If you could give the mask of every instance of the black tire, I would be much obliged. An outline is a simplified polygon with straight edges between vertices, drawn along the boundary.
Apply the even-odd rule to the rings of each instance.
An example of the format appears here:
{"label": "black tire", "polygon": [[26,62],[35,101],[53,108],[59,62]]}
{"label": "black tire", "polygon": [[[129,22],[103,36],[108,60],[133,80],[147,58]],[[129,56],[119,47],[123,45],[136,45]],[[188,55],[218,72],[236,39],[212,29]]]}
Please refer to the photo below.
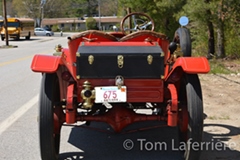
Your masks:
{"label": "black tire", "polygon": [[48,32],[46,35],[47,36],[51,36]]}
{"label": "black tire", "polygon": [[25,40],[30,40],[31,35],[30,31],[28,35],[29,36],[24,37],[27,39]]}
{"label": "black tire", "polygon": [[40,95],[39,112],[39,122],[40,148],[41,156],[42,160],[56,160],[58,159],[60,140],[60,133],[61,127],[57,133],[54,133],[56,129],[55,129],[53,116],[54,114],[54,108],[58,107],[60,106],[55,106],[56,102],[60,102],[60,96],[58,79],[56,75],[57,74],[48,74],[44,73],[42,78]]}
{"label": "black tire", "polygon": [[203,109],[202,94],[200,82],[198,76],[199,75],[193,74],[194,75],[188,74],[186,74],[182,80],[181,86],[179,92],[180,107],[181,111],[179,113],[179,135],[180,145],[182,144],[186,144],[188,148],[184,151],[183,155],[185,160],[198,160],[200,156],[201,152],[201,148],[199,147],[197,148],[192,146],[192,144],[197,144],[200,146],[202,141],[203,127]]}
{"label": "black tire", "polygon": [[190,33],[188,29],[186,28],[178,28],[175,33],[175,35],[173,41],[174,42],[178,43],[179,44],[184,57],[191,57],[192,52],[191,41]]}
{"label": "black tire", "polygon": [[15,38],[15,40],[19,40],[20,39],[20,35],[17,35]]}

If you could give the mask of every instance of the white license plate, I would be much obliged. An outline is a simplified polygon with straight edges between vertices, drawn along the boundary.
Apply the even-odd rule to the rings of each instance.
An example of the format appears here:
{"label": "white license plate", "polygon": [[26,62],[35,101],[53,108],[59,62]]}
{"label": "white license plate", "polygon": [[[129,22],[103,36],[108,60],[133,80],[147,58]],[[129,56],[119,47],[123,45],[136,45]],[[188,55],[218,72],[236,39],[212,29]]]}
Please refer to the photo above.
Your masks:
{"label": "white license plate", "polygon": [[114,103],[121,102],[126,102],[126,86],[122,86],[119,88],[116,86],[108,86],[106,87],[95,87],[95,103],[112,102],[112,103],[116,102]]}

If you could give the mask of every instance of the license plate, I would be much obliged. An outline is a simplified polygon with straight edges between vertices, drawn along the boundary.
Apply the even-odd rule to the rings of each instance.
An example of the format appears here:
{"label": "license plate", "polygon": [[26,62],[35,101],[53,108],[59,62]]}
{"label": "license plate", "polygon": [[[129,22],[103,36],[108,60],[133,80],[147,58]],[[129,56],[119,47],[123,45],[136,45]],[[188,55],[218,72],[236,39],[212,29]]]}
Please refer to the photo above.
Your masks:
{"label": "license plate", "polygon": [[122,102],[126,102],[126,86],[121,86],[120,88],[116,86],[108,86],[106,87],[95,87],[95,103],[111,102],[113,103]]}

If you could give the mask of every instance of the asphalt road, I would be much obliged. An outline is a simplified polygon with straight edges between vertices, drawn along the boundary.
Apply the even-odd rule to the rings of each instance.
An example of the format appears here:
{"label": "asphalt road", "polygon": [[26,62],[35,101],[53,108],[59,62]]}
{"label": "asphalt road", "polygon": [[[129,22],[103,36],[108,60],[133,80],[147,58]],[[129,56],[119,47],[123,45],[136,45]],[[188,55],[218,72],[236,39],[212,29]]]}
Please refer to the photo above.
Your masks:
{"label": "asphalt road", "polygon": [[[36,54],[52,54],[56,45],[61,43],[63,47],[67,47],[67,34],[65,32],[63,37],[58,36],[57,34],[53,37],[32,37],[30,41],[22,39],[19,41],[10,40],[8,44],[16,46],[18,48],[4,49],[0,49],[0,160],[40,160],[37,117],[38,115],[38,97],[40,86],[41,74],[32,72],[30,68],[32,57]],[[176,147],[177,140],[172,138],[177,136],[175,128],[158,127],[152,129],[129,133],[121,134],[116,134],[112,133],[110,127],[103,123],[92,123],[91,127],[96,127],[105,131],[97,131],[93,129],[88,129],[81,127],[63,127],[61,136],[60,159],[65,160],[94,159],[139,159],[169,159],[180,159],[179,148]],[[150,125],[154,127],[159,123],[147,123],[141,123],[130,126],[126,130],[142,127],[146,127]],[[5,42],[0,41],[0,46],[5,45]]]}

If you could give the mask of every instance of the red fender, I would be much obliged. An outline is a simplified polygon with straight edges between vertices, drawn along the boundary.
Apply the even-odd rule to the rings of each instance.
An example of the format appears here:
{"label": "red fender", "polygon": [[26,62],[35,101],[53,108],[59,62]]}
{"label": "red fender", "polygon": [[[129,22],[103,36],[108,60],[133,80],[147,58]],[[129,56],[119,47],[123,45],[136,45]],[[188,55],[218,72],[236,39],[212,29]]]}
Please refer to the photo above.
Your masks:
{"label": "red fender", "polygon": [[172,67],[171,71],[170,72],[166,78],[166,81],[171,82],[175,82],[179,80],[179,78],[181,78],[183,72],[190,74],[208,73],[210,71],[210,67],[208,61],[205,57],[179,57],[176,61]]}
{"label": "red fender", "polygon": [[56,72],[56,71],[58,68],[59,64],[61,64],[62,63],[61,58],[60,56],[41,55],[35,55],[32,61],[31,67],[32,71],[37,72],[51,73]]}

